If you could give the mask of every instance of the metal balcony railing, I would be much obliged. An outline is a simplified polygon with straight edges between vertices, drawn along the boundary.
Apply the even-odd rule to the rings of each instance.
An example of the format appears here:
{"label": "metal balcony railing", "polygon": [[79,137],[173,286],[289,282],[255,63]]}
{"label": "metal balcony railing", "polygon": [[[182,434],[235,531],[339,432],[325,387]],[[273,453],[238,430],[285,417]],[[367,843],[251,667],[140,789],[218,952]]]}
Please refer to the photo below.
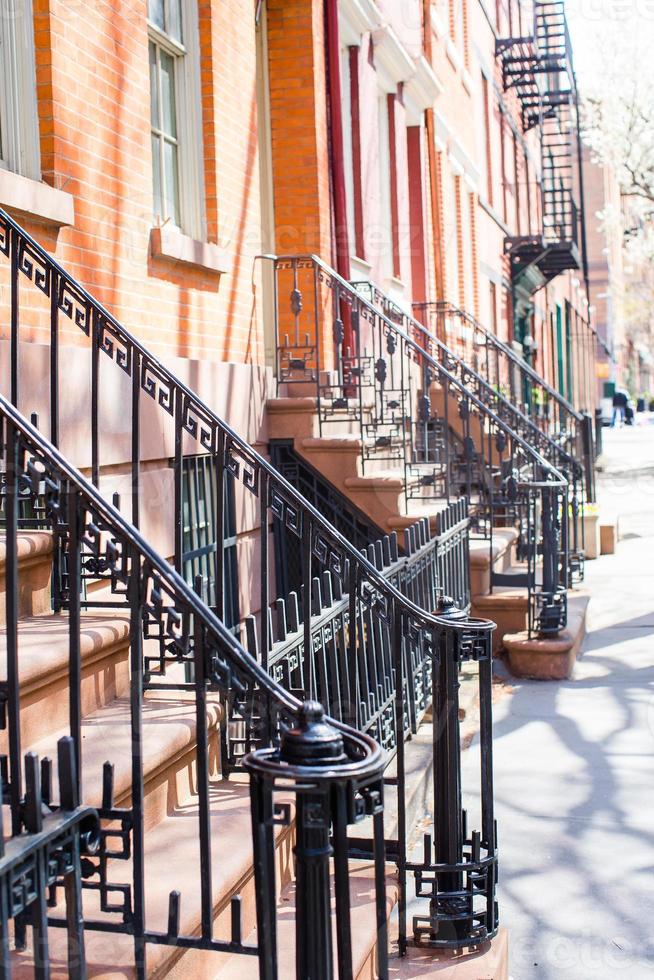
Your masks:
{"label": "metal balcony railing", "polygon": [[[370,849],[358,849],[379,867],[383,856],[379,751],[370,739],[379,736],[388,754],[396,756],[399,833],[391,857],[399,866],[401,949],[406,943],[406,899],[409,876],[433,878],[433,899],[425,902],[430,935],[417,926],[413,933],[436,946],[474,946],[496,932],[496,837],[493,817],[491,755],[491,623],[466,618],[440,596],[435,609],[417,606],[400,576],[397,586],[340,534],[262,457],[158,360],[4,212],[0,211],[0,256],[5,256],[6,288],[1,294],[9,327],[9,392],[11,404],[29,409],[37,390],[21,387],[29,344],[21,341],[24,319],[47,326],[50,359],[43,426],[51,435],[51,446],[5,402],[5,514],[8,556],[8,633],[16,636],[15,532],[19,521],[49,523],[54,533],[54,607],[78,622],[79,610],[128,609],[132,628],[132,716],[136,732],[131,805],[115,808],[108,770],[100,813],[102,841],[118,834],[121,846],[111,847],[83,886],[103,895],[103,920],[85,918],[85,930],[125,932],[134,937],[137,975],[146,976],[146,952],[151,944],[259,955],[262,976],[275,977],[274,910],[269,903],[258,906],[259,946],[245,948],[235,911],[231,941],[213,935],[207,824],[203,816],[198,833],[207,859],[198,864],[197,888],[202,896],[202,925],[192,934],[179,934],[179,898],[171,896],[168,932],[149,926],[143,898],[157,886],[129,856],[141,856],[144,832],[137,732],[143,705],[155,691],[186,692],[197,704],[200,812],[206,814],[207,780],[205,705],[215,692],[227,713],[216,761],[222,777],[246,769],[251,773],[255,814],[268,814],[280,764],[296,786],[302,741],[320,721],[314,700],[323,703],[331,719],[328,724],[344,741],[346,773],[336,763],[309,775],[336,848],[334,875],[344,903],[349,851],[342,817],[323,809],[348,794],[347,820],[374,815]],[[215,606],[210,609],[180,576],[183,565],[182,462],[188,452],[210,455],[221,487],[225,473],[236,483],[237,501],[250,520],[244,531],[276,525],[301,549],[302,589],[298,600],[301,649],[277,650],[269,612],[275,594],[269,534],[257,534],[250,604],[248,642],[259,658],[247,654],[236,636],[223,625],[223,580],[224,494],[216,493],[218,540],[215,552]],[[74,473],[55,447],[67,438],[61,395],[66,340],[87,357],[89,386],[77,391],[76,417],[83,419],[92,482],[97,489],[107,446],[113,451],[117,435],[127,448],[130,524]],[[433,703],[435,812],[440,816],[423,863],[407,864],[404,740],[427,703]],[[477,661],[481,710],[480,833],[464,831],[456,679],[461,663]],[[138,531],[146,494],[141,444],[146,426],[172,445],[173,494],[161,494],[173,542],[171,564],[152,551]],[[314,581],[326,576],[348,602],[347,621],[339,642],[314,647]],[[20,692],[14,680],[5,691],[12,712],[11,803],[15,834],[21,831]],[[259,894],[274,894],[270,860],[271,821],[253,823],[255,855],[261,852],[266,886]],[[71,675],[71,735],[79,746],[78,668]],[[347,976],[348,915],[339,926],[337,956]],[[111,389],[111,409],[124,398],[119,434],[105,398]],[[75,627],[71,631],[71,664],[78,666]],[[303,807],[298,805],[295,834],[301,839]],[[111,877],[105,884],[98,878],[106,864]],[[325,903],[311,900],[306,907],[325,909]],[[302,698],[313,703],[302,713]]]}

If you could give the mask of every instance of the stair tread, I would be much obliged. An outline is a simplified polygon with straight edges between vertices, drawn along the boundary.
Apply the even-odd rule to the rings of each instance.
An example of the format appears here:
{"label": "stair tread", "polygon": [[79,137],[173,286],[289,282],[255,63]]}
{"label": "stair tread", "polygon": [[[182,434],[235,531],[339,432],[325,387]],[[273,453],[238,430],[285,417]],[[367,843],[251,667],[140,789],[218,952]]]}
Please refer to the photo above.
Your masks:
{"label": "stair tread", "polygon": [[[363,967],[372,949],[376,945],[377,931],[375,909],[374,864],[366,861],[351,867],[349,877],[352,920],[352,951],[353,973],[355,978]],[[282,909],[278,917],[277,939],[278,955],[278,976],[288,978],[295,976],[295,883],[291,883],[281,892],[280,903]],[[215,976],[216,980],[259,980],[258,959],[232,955],[228,957],[219,957],[217,963],[222,959],[224,966],[218,966]],[[386,882],[386,908],[389,917],[398,897],[398,888],[394,876],[394,869],[388,868]],[[332,928],[334,947],[336,951],[335,924],[335,909],[332,901]],[[256,940],[256,932],[252,932],[247,941],[253,944]]]}
{"label": "stair tread", "polygon": [[[19,670],[21,686],[35,683],[40,679],[50,681],[54,672],[67,668],[69,657],[69,619],[66,613],[50,614],[20,618],[18,625]],[[125,642],[129,635],[129,615],[112,610],[108,613],[86,612],[81,613],[80,645],[82,660],[101,650]],[[3,625],[0,629],[0,670],[6,677],[7,629]]]}
{"label": "stair tread", "polygon": [[[197,797],[181,806],[145,834],[146,912],[146,929],[167,933],[169,892],[177,889],[181,895],[180,934],[197,933],[200,923],[201,901]],[[228,780],[217,778],[210,787],[210,817],[212,836],[213,900],[214,915],[225,906],[252,869],[252,848],[249,788],[246,776]],[[132,967],[134,951],[133,939],[123,934],[109,934],[86,929],[85,937],[89,977],[117,980],[136,975]],[[65,930],[50,930],[51,940],[50,954],[51,980],[65,980],[67,976]],[[174,953],[172,947],[148,944],[147,955],[148,976],[153,975]],[[129,862],[110,862],[111,881],[130,881],[131,869]],[[18,980],[32,976],[29,952],[15,957],[16,965],[13,976]],[[85,914],[105,920],[113,918],[97,910],[97,892],[84,892]],[[277,844],[290,839],[289,830],[277,828]],[[239,966],[245,961],[257,963],[256,957],[238,956]],[[216,932],[216,937],[229,938]],[[218,954],[211,955],[218,962]]]}
{"label": "stair tread", "polygon": [[489,539],[472,535],[469,540],[470,556],[470,562],[472,566],[487,567],[491,562],[491,550],[492,552],[492,563],[495,564],[513,545],[519,536],[516,528],[493,528],[492,546]]}
{"label": "stair tread", "polygon": [[[32,530],[34,531],[19,531],[17,535],[17,551],[19,563],[51,554],[53,549],[53,537],[50,531]],[[0,568],[4,568],[6,561],[6,536],[4,532],[0,539]]]}
{"label": "stair tread", "polygon": [[[102,770],[105,760],[114,764],[114,795],[118,806],[128,797],[131,785],[132,745],[129,697],[121,697],[90,713],[82,721],[82,748],[83,798],[89,805],[100,806],[102,798]],[[143,771],[146,779],[181,752],[194,743],[196,730],[195,701],[193,692],[151,692],[146,693],[143,702]],[[54,734],[46,736],[27,748],[41,758],[48,757],[52,759],[54,776],[53,785],[57,785],[56,743],[60,737],[70,733],[67,727]],[[210,731],[218,724],[221,712],[218,703],[208,702],[207,719]]]}

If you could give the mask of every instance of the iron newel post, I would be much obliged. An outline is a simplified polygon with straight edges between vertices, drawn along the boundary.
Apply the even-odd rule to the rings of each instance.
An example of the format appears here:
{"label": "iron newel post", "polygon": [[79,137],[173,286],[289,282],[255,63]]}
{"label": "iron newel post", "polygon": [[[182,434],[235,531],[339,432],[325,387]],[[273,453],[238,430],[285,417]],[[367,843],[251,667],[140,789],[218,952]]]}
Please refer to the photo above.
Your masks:
{"label": "iron newel post", "polygon": [[[333,976],[330,887],[330,861],[333,851],[330,841],[331,809],[331,787],[329,783],[298,794],[297,801],[295,858],[296,862],[296,954],[297,976],[325,980]],[[306,701],[300,712],[299,725],[284,734],[281,745],[280,760],[294,767],[335,767],[348,761],[341,735],[325,721],[322,705],[316,701]]]}
{"label": "iron newel post", "polygon": [[374,830],[375,899],[378,931],[377,946],[381,976],[387,973],[387,939],[383,821],[383,782],[384,756],[366,735],[350,739],[326,718],[320,702],[308,699],[294,713],[289,727],[282,729],[279,746],[253,750],[243,761],[250,778],[257,905],[258,948],[261,980],[278,980],[276,907],[277,893],[273,835],[275,827],[292,825],[292,804],[295,805],[295,980],[332,980],[336,975],[344,980],[353,978],[351,909],[350,905],[348,825],[372,815]]}

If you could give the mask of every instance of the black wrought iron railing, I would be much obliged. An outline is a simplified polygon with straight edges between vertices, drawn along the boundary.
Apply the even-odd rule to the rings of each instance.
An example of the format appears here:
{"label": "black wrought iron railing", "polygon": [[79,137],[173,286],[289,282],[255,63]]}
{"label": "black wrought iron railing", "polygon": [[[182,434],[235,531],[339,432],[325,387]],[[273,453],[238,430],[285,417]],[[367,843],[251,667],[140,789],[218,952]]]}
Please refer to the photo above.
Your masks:
{"label": "black wrought iron railing", "polygon": [[505,525],[519,528],[518,554],[521,565],[512,578],[512,584],[523,584],[529,593],[529,628],[532,633],[555,634],[566,625],[566,591],[572,576],[568,538],[568,508],[578,506],[577,494],[570,491],[568,478],[541,454],[552,441],[468,365],[420,326],[418,331],[407,331],[315,256],[270,257],[276,272],[277,379],[279,391],[301,391],[315,395],[320,434],[335,426],[354,428],[359,437],[362,472],[373,473],[378,466],[394,468],[403,473],[407,514],[412,507],[436,509],[446,501],[466,495],[474,526],[492,542],[494,528]]}
{"label": "black wrought iron railing", "polygon": [[[418,320],[399,306],[373,283],[367,281],[353,284],[391,320],[401,325],[406,333],[416,338],[421,347],[445,349],[459,372],[472,368],[472,386],[482,401],[490,405],[498,416],[508,419],[512,429],[531,445],[554,467],[564,475],[568,484],[568,582],[578,581],[583,578],[584,525],[583,518],[585,504],[594,500],[594,459],[592,421],[589,415],[578,412],[528,365],[469,314],[448,303],[417,304],[413,307],[424,315]],[[555,425],[550,423],[550,399],[555,404]],[[535,411],[536,404],[542,406],[544,411]]]}
{"label": "black wrought iron railing", "polygon": [[[98,485],[105,460],[115,468],[118,443],[129,475],[128,512],[136,529],[153,496],[152,475],[146,487],[141,449],[145,431],[156,431],[164,446],[171,444],[173,493],[159,487],[159,526],[170,530],[172,565],[146,551],[152,572],[137,595],[134,575],[127,594],[124,569],[113,545],[101,550],[102,533],[90,532],[74,548],[88,547],[92,554],[81,564],[64,559],[56,547],[55,609],[113,609],[117,600],[128,604],[133,629],[133,661],[139,683],[133,684],[134,711],[151,689],[189,692],[203,706],[210,680],[226,700],[229,720],[220,739],[220,773],[240,772],[245,755],[253,751],[283,750],[282,730],[272,710],[279,696],[290,712],[287,727],[301,730],[315,722],[299,715],[301,698],[318,699],[337,722],[363,733],[365,746],[370,733],[382,733],[384,749],[396,756],[397,778],[393,779],[400,815],[396,861],[399,869],[401,946],[406,942],[407,845],[404,818],[404,737],[410,732],[424,689],[434,701],[435,784],[448,798],[447,813],[459,812],[455,820],[436,829],[425,871],[435,877],[430,943],[466,947],[492,935],[497,926],[495,896],[496,839],[492,814],[491,711],[491,623],[453,616],[454,608],[442,599],[435,610],[423,609],[406,597],[249,445],[127,331],[97,301],[6,214],[0,210],[0,255],[6,256],[7,290],[2,292],[9,332],[8,388],[11,402],[30,411],[33,397],[48,398],[42,424],[54,442],[65,441],[70,421],[60,399],[65,345],[71,343],[88,368],[88,387],[80,388],[75,411],[91,434],[84,445],[93,484]],[[215,603],[210,610],[179,576],[184,564],[183,459],[200,451],[211,457],[216,475]],[[478,661],[483,745],[478,787],[480,836],[464,831],[459,745],[452,733],[458,725],[456,690],[447,692],[438,679],[443,670],[456,673],[464,661]],[[299,600],[304,655],[290,650],[286,662],[274,661],[290,694],[270,679],[273,640],[268,612],[275,589],[269,530],[275,521],[288,539],[300,543],[302,588]],[[135,958],[142,971],[147,944],[225,949],[211,934],[211,894],[198,864],[203,913],[201,935],[179,937],[179,899],[171,899],[169,930],[153,931],[131,920],[151,885],[143,879],[137,863],[132,883],[115,885],[123,900],[108,929],[136,936]],[[244,542],[244,566],[255,569],[240,617],[252,616],[259,660],[249,656],[242,668],[240,639],[223,626],[225,588],[222,546],[225,535],[224,484],[227,474],[235,486],[237,512],[243,516],[236,533]],[[312,642],[312,582],[327,572],[348,599],[344,649],[336,644],[315,651]],[[23,321],[47,326],[50,361],[47,391],[19,387],[28,371],[29,342],[22,343]],[[121,841],[125,855],[139,855],[139,795],[125,816]],[[271,788],[267,754],[263,773],[255,759],[251,772],[264,780],[263,795]],[[102,577],[120,590],[108,599],[96,587]],[[203,708],[198,708],[198,744],[206,744]],[[229,949],[252,954],[240,941],[236,924]],[[124,815],[109,805],[100,810],[106,819],[122,821]],[[266,696],[251,695],[250,670]],[[102,484],[105,496],[114,491],[110,470]],[[210,670],[197,650],[212,648]],[[116,422],[115,406],[122,398],[127,409]],[[261,831],[269,845],[273,820]],[[75,582],[89,585],[81,600]],[[370,610],[378,640],[371,642]],[[131,537],[147,548],[135,529]],[[266,939],[259,958],[267,959]],[[180,600],[182,612],[169,611]],[[19,789],[13,802],[19,813]],[[8,692],[16,704],[17,689]]]}
{"label": "black wrought iron railing", "polygon": [[[133,938],[136,976],[146,977],[148,944],[260,956],[261,976],[276,977],[275,908],[259,908],[257,946],[244,944],[237,913],[229,940],[213,936],[215,863],[213,837],[220,832],[220,808],[215,805],[216,783],[243,763],[247,770],[258,774],[263,763],[267,779],[282,782],[286,796],[298,801],[315,792],[326,828],[343,838],[347,825],[369,814],[374,816],[375,856],[383,860],[383,750],[370,736],[333,720],[324,721],[320,704],[305,704],[270,677],[172,568],[66,460],[1,396],[3,519],[6,547],[6,641],[7,679],[0,684],[7,722],[7,781],[2,789],[12,815],[10,860],[0,861],[0,872],[6,871],[3,889],[11,884],[11,874],[41,845],[43,827],[52,823],[55,846],[61,829],[99,817],[100,825],[82,866],[78,839],[71,834],[69,858],[75,890],[66,915],[50,914],[50,924],[68,930],[69,953],[76,957],[71,976],[84,976],[83,931],[124,932]],[[60,759],[63,816],[41,818],[35,759],[29,752],[22,768],[24,698],[21,693],[21,637],[17,608],[21,583],[17,559],[20,501],[43,498],[60,565],[66,565],[65,592],[59,597],[69,625],[68,658],[69,754]],[[198,860],[194,886],[201,899],[199,932],[186,933],[180,925],[180,892],[171,889],[167,929],[147,921],[148,893],[163,884],[148,874],[144,859],[146,830],[144,812],[144,723],[151,697],[163,691],[193,698],[196,724],[193,764],[196,802],[180,808],[178,833],[198,839]],[[113,799],[112,759],[105,764],[101,796],[91,802],[96,810],[78,808],[88,774],[83,767],[84,706],[82,684],[83,585],[85,581],[106,585],[104,607],[128,611],[130,629],[130,687],[128,724],[132,757],[129,804],[117,807]],[[253,799],[252,846],[257,895],[274,894],[274,862],[268,860],[273,841],[272,808],[262,805],[259,792]],[[46,976],[49,968],[48,946],[41,941],[45,912],[67,870],[44,866],[33,881],[35,914],[32,918],[35,976]],[[325,909],[317,906],[327,896],[328,926],[330,874],[317,884],[304,880],[303,853],[297,851],[297,904],[314,917],[299,942],[309,949],[311,930],[324,928]],[[338,958],[345,975],[351,974],[351,928],[347,891],[348,855],[340,851],[335,880]],[[226,710],[225,734],[219,741],[207,722],[212,701]],[[102,896],[97,918],[86,915],[78,884]],[[295,815],[297,837],[310,832],[312,815],[299,804]],[[379,921],[387,913],[382,872],[376,896]],[[120,751],[121,737],[117,728],[106,752]],[[332,957],[331,930],[322,957]],[[219,765],[209,755],[219,750],[217,742],[223,743]],[[291,820],[288,804],[278,823]],[[329,741],[326,755],[314,751]],[[13,915],[25,916],[15,902]]]}

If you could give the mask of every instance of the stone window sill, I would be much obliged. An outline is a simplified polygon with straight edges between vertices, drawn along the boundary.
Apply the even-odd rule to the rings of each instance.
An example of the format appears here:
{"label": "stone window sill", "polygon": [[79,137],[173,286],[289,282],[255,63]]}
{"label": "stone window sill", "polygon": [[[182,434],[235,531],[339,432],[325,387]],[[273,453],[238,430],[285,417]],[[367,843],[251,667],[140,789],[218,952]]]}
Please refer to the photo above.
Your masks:
{"label": "stone window sill", "polygon": [[31,218],[35,218],[46,224],[57,227],[74,225],[74,200],[73,195],[42,182],[31,179],[4,169],[0,169],[0,206],[13,212],[18,212]]}
{"label": "stone window sill", "polygon": [[177,263],[204,269],[215,274],[221,274],[228,271],[226,255],[225,250],[217,245],[196,240],[186,235],[176,228],[167,225],[151,229],[150,242],[152,258],[164,259]]}

